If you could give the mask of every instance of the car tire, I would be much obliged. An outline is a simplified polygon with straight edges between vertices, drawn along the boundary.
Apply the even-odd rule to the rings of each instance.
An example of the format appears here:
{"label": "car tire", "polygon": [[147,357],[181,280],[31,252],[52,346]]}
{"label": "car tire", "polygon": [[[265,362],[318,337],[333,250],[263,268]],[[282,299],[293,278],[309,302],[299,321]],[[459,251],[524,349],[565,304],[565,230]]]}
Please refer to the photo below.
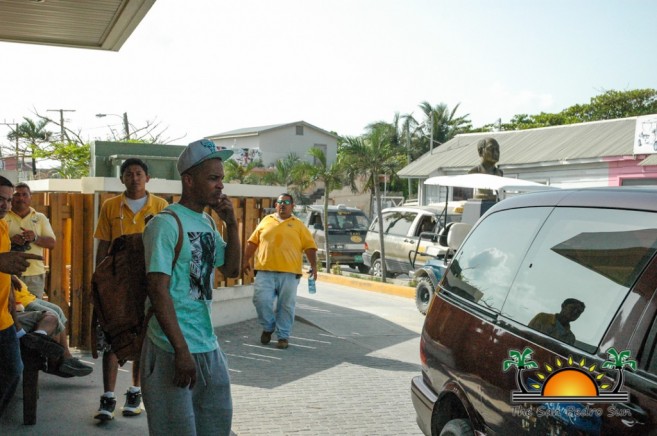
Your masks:
{"label": "car tire", "polygon": [[356,265],[359,272],[363,274],[367,274],[370,270],[370,268],[366,265],[362,264],[358,264]]}
{"label": "car tire", "polygon": [[372,276],[377,277],[382,277],[383,274],[382,269],[382,263],[380,258],[376,258],[378,259],[373,260],[369,272]]}
{"label": "car tire", "polygon": [[416,286],[416,296],[415,300],[417,309],[421,314],[426,315],[428,308],[434,293],[434,289],[432,283],[428,277],[421,277],[418,282]]}
{"label": "car tire", "polygon": [[455,419],[448,421],[441,431],[440,436],[474,436],[474,432],[470,423],[468,419]]}

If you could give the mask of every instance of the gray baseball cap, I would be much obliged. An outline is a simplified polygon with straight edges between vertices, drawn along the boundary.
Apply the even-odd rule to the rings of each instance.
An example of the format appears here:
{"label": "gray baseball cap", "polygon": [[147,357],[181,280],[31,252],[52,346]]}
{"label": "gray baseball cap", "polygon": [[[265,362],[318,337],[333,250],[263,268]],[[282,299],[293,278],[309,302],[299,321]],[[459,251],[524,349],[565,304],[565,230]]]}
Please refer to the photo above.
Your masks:
{"label": "gray baseball cap", "polygon": [[177,167],[179,174],[181,174],[209,159],[214,159],[218,158],[225,161],[231,157],[234,151],[217,147],[215,143],[208,139],[202,139],[190,143],[184,150],[179,157],[177,163]]}

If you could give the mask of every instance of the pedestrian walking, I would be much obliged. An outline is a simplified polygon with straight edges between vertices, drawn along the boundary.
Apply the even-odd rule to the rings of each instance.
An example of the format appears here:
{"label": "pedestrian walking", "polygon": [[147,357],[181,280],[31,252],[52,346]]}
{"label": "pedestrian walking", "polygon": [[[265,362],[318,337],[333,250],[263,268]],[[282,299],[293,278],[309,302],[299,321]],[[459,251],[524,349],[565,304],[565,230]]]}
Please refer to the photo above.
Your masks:
{"label": "pedestrian walking", "polygon": [[298,218],[293,215],[294,203],[292,195],[285,193],[279,196],[276,202],[276,212],[263,218],[248,240],[242,265],[243,273],[251,268],[250,262],[255,253],[255,278],[253,302],[257,312],[259,322],[263,329],[260,340],[265,345],[271,341],[272,334],[276,333],[278,349],[287,349],[294,320],[297,288],[302,274],[302,262],[304,252],[310,265],[312,279],[317,280],[316,253],[317,247],[309,230]]}

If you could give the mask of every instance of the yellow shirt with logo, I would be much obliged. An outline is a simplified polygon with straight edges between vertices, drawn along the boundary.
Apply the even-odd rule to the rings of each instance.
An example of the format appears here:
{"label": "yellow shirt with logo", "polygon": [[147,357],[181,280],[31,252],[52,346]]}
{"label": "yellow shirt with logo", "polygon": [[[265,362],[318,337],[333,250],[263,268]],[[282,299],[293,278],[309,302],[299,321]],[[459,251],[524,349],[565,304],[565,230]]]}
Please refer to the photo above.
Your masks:
{"label": "yellow shirt with logo", "polygon": [[26,284],[20,280],[19,281],[21,286],[19,290],[14,289],[15,295],[15,300],[16,304],[22,304],[25,308],[29,304],[35,301],[37,298],[36,296],[29,292]]}
{"label": "yellow shirt with logo", "polygon": [[[11,278],[9,274],[0,273],[0,330],[4,330],[10,327],[14,324],[8,305],[9,292],[12,292]],[[8,231],[8,224],[5,220],[0,220],[0,253],[10,252],[10,245],[11,247]]]}
{"label": "yellow shirt with logo", "polygon": [[147,193],[148,197],[147,201],[143,208],[135,215],[127,204],[124,192],[120,195],[109,199],[102,204],[98,219],[98,223],[94,235],[95,238],[105,241],[110,241],[122,235],[140,233],[144,232],[147,217],[155,215],[168,206],[167,201],[154,195]]}
{"label": "yellow shirt with logo", "polygon": [[255,258],[255,270],[295,273],[293,274],[302,274],[302,257],[305,250],[318,248],[308,228],[297,218],[293,216],[280,222],[274,213],[263,218],[248,240],[258,246]]}
{"label": "yellow shirt with logo", "polygon": [[[22,218],[12,211],[8,212],[5,218],[9,225],[9,237],[22,233],[23,229],[33,231],[39,237],[50,237],[55,239],[55,235],[48,219],[44,214],[38,212],[30,206],[30,211],[26,216]],[[21,275],[26,276],[43,275],[46,271],[44,262],[41,260],[29,260],[29,266],[26,271]],[[25,252],[42,256],[44,253],[44,248],[34,243],[30,243],[30,249]]]}

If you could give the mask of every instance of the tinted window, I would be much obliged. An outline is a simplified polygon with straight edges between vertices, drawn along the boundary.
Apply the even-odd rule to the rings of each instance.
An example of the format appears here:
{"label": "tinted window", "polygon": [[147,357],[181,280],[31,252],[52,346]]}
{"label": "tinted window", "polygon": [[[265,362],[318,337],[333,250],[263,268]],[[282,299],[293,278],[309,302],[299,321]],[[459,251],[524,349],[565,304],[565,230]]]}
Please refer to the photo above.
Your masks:
{"label": "tinted window", "polygon": [[551,209],[547,208],[529,208],[501,212],[490,215],[487,219],[480,223],[467,239],[451,263],[445,279],[444,286],[455,294],[488,308],[500,311],[516,274],[518,266],[524,257],[535,235]]}
{"label": "tinted window", "polygon": [[384,224],[383,225],[384,233],[387,234],[404,236],[408,234],[410,228],[417,215],[417,212],[390,212],[383,215]]}
{"label": "tinted window", "polygon": [[[522,263],[503,309],[504,315],[556,338],[590,352],[595,350],[613,317],[641,272],[654,254],[657,246],[657,216],[652,213],[617,210],[574,208],[558,208],[547,220],[528,254]],[[585,304],[578,310],[572,306],[572,298]],[[567,300],[571,302],[562,308],[562,303]],[[571,316],[576,319],[566,322]]]}
{"label": "tinted window", "polygon": [[359,211],[340,210],[336,211],[329,211],[329,222],[330,228],[345,230],[367,230],[369,224],[369,220],[365,214]]}

